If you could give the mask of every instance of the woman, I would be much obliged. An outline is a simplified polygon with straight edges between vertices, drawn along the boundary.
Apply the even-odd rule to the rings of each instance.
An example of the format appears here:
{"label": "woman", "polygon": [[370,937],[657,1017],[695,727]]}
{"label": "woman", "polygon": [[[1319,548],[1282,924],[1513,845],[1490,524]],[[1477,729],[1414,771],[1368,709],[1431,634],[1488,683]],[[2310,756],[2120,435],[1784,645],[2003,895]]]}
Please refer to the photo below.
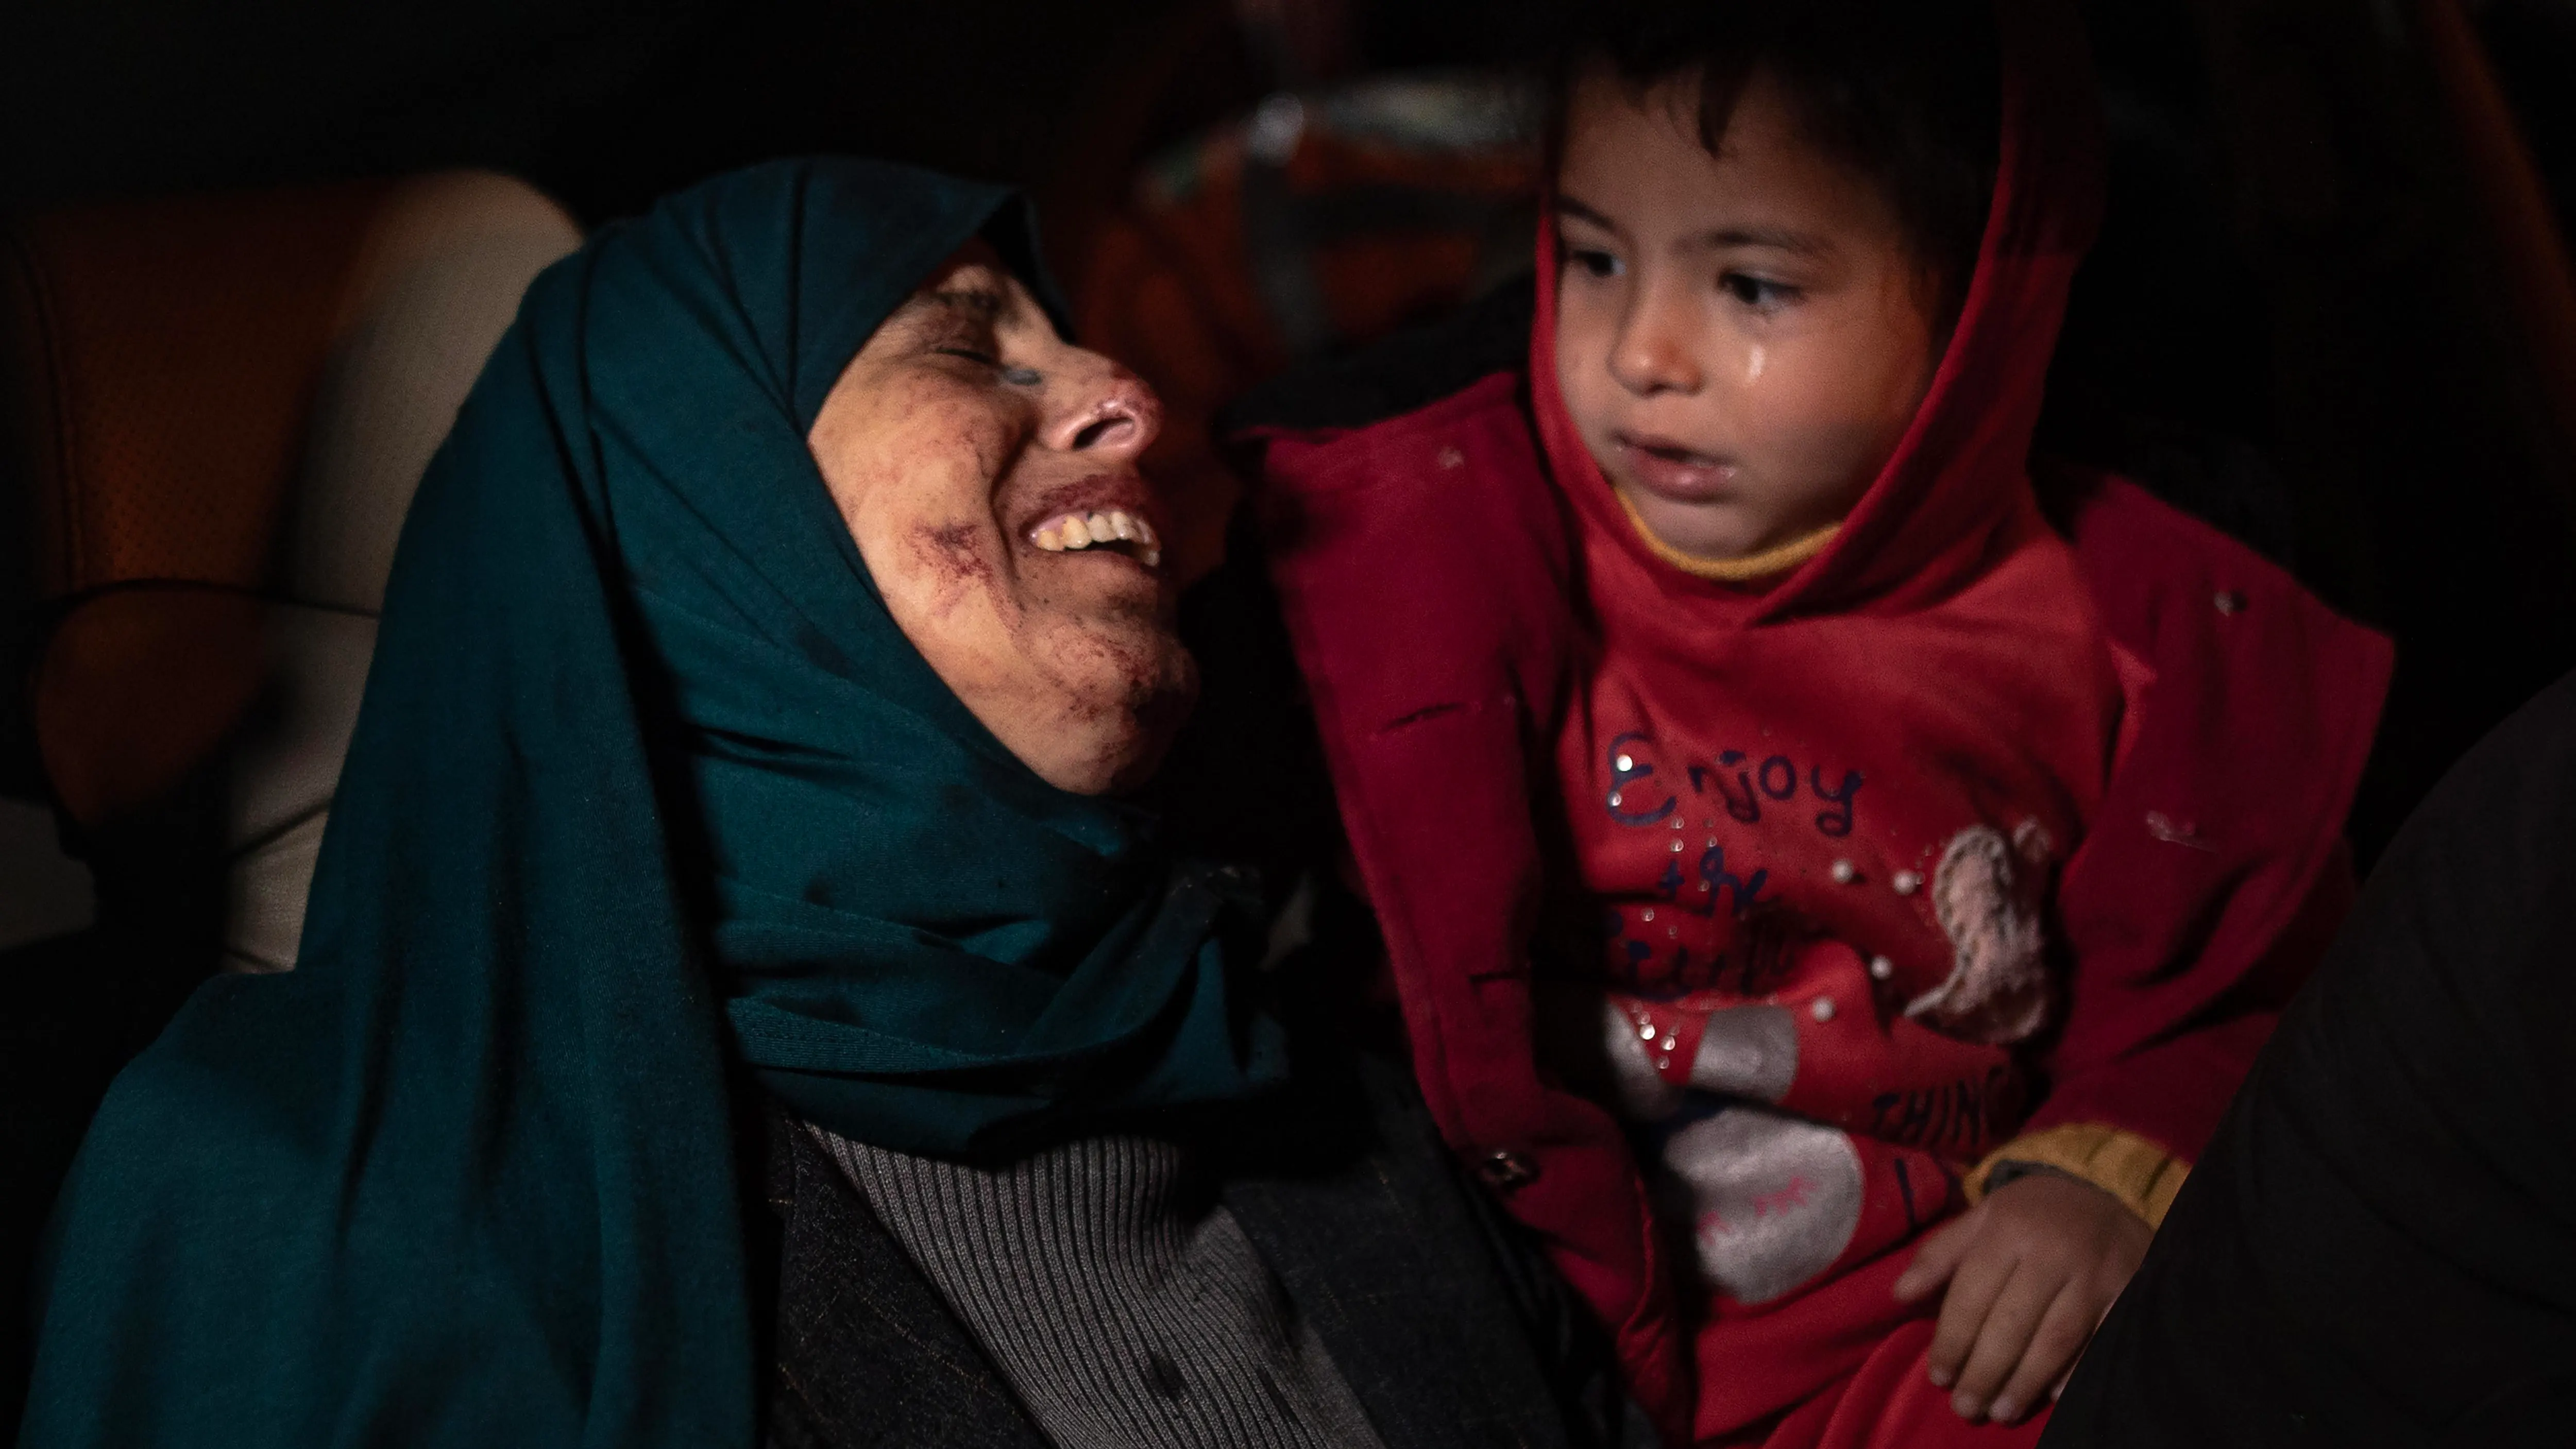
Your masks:
{"label": "woman", "polygon": [[211,983],[113,1089],[58,1209],[25,1443],[89,1444],[982,1444],[1541,1444],[1609,1434],[1615,1394],[1514,1246],[1463,1190],[1393,1078],[1264,1013],[1263,913],[1243,873],[1181,861],[1125,792],[1154,770],[1193,693],[1152,500],[1132,464],[1157,427],[1153,396],[1110,362],[1061,342],[1036,294],[1026,225],[1004,193],[875,163],[809,160],[723,177],[603,235],[538,281],[417,496],[293,975]]}

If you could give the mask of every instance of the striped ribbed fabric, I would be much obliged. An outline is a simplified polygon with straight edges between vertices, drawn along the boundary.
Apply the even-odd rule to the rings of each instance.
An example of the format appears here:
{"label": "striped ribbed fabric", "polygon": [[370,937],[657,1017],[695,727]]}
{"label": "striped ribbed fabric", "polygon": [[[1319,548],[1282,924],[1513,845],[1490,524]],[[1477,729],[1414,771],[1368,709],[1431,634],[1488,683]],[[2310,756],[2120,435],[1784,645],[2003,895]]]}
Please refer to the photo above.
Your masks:
{"label": "striped ribbed fabric", "polygon": [[1058,1449],[1374,1449],[1381,1444],[1342,1378],[1249,1240],[1176,1144],[1135,1136],[1103,1136],[1061,1144],[997,1170],[913,1157],[816,1130],[817,1135],[887,1228],[963,1321]]}

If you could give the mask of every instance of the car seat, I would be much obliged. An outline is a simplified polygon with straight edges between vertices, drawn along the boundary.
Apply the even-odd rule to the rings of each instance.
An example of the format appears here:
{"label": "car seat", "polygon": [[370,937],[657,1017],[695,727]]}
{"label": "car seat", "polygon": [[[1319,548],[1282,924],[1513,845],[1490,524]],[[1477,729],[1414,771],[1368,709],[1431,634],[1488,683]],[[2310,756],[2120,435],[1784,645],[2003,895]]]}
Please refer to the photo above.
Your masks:
{"label": "car seat", "polygon": [[397,182],[98,206],[37,217],[11,232],[0,287],[0,344],[8,347],[9,483],[26,530],[20,593],[22,790],[35,787],[58,808],[75,843],[108,836],[211,768],[220,772],[224,964],[238,970],[291,967],[315,850],[360,692],[396,536],[414,486],[534,274],[579,243],[579,230],[556,205],[520,182],[484,173],[450,173]]}
{"label": "car seat", "polygon": [[[458,172],[293,190],[81,205],[0,226],[0,667],[0,793],[49,806],[66,848],[94,873],[98,919],[88,930],[0,949],[10,1000],[0,1032],[0,1301],[23,1301],[24,1271],[53,1193],[110,1078],[211,970],[276,971],[293,967],[314,860],[363,686],[396,537],[416,484],[534,276],[581,240],[565,211],[521,181],[486,173]],[[24,1321],[0,1314],[0,1423],[15,1423],[25,1370]],[[46,866],[12,836],[0,872],[22,881]]]}

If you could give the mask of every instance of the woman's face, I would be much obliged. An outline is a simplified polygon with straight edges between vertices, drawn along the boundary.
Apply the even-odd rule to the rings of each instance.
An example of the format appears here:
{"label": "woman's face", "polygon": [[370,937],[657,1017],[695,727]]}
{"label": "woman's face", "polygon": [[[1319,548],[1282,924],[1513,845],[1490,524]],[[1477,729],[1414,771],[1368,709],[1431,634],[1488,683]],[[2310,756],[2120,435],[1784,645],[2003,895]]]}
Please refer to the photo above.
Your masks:
{"label": "woman's face", "polygon": [[1160,553],[1167,521],[1134,461],[1158,433],[1161,405],[1146,384],[1107,358],[1065,343],[1027,290],[980,240],[961,249],[874,333],[833,386],[808,436],[823,475],[894,621],[953,692],[1012,752],[1053,785],[1087,795],[1128,788],[1149,775],[1194,696],[1196,672],[1173,627],[1175,583]]}

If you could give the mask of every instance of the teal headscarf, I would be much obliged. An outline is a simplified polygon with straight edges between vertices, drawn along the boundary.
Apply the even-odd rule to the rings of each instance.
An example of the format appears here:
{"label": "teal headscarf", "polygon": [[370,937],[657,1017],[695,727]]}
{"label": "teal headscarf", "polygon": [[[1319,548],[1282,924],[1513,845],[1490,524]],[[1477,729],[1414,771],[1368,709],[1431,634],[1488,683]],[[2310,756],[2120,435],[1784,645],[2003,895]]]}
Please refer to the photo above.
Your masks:
{"label": "teal headscarf", "polygon": [[749,1445],[757,1388],[727,1080],[734,1060],[795,1111],[847,1135],[917,1152],[968,1153],[1257,1091],[1279,1068],[1272,1029],[1228,989],[1248,921],[1230,874],[1172,860],[1136,809],[1052,789],[1000,746],[923,663],[878,599],[804,441],[828,389],[876,326],[959,244],[984,234],[1034,277],[1026,227],[1008,194],[882,163],[817,159],[759,167],[698,187],[603,235],[538,280],[419,490],[398,551],[375,661],[322,853],[296,973],[211,981],[112,1089],[64,1192],[40,1297],[39,1360],[25,1427],[28,1445]]}

